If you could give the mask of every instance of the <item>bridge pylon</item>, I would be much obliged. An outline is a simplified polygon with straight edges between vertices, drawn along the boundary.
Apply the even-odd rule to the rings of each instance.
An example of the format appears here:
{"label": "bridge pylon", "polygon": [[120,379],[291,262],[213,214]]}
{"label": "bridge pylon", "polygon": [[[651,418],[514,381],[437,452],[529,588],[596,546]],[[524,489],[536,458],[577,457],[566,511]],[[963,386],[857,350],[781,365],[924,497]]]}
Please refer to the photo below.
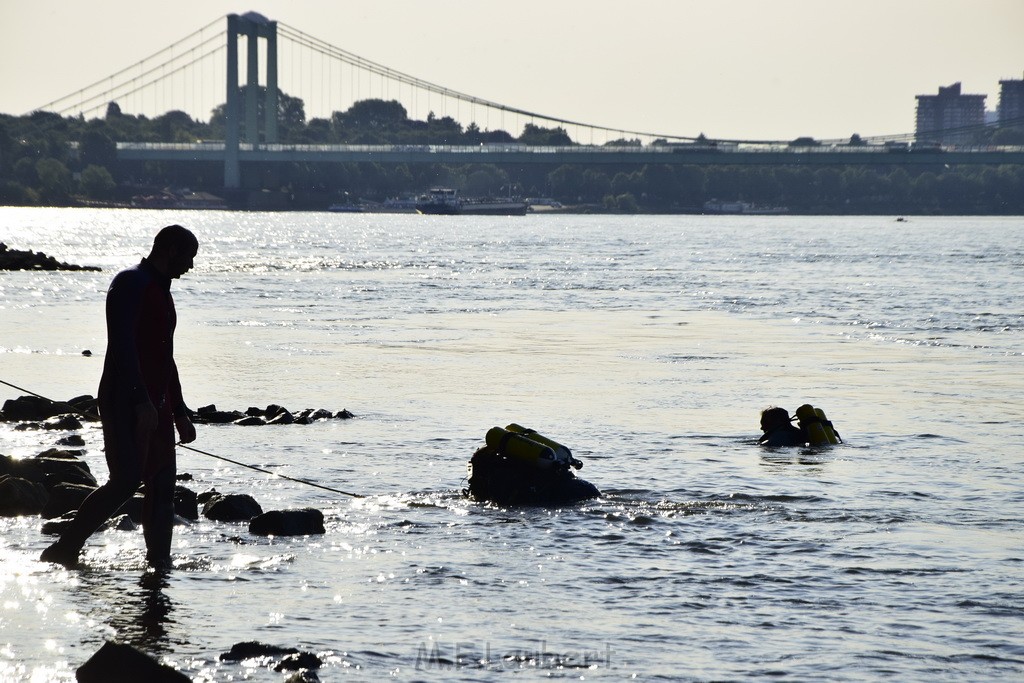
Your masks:
{"label": "bridge pylon", "polygon": [[239,188],[241,184],[239,156],[239,147],[241,140],[241,92],[239,86],[238,38],[243,35],[247,37],[246,96],[244,104],[245,142],[257,147],[260,142],[258,114],[259,70],[259,38],[266,39],[266,100],[264,104],[263,143],[277,143],[278,82],[277,77],[277,23],[255,12],[249,12],[243,15],[231,14],[227,15],[227,76],[224,184],[226,188]]}

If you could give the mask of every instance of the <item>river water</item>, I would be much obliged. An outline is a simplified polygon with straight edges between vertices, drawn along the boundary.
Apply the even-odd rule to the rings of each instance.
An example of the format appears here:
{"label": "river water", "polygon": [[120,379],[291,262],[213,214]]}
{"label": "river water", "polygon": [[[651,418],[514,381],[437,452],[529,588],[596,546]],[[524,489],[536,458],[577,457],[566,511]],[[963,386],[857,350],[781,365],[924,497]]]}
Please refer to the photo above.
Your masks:
{"label": "river water", "polygon": [[[195,269],[176,283],[178,364],[190,406],[350,409],[357,418],[279,427],[200,426],[196,448],[364,496],[349,497],[282,480],[187,451],[179,452],[179,470],[193,475],[192,489],[251,493],[265,509],[314,506],[326,512],[327,534],[311,538],[258,539],[240,525],[204,520],[175,530],[175,570],[165,578],[144,571],[142,532],[110,531],[92,537],[79,570],[65,571],[35,561],[47,543],[38,518],[0,518],[0,680],[66,680],[106,639],[130,643],[201,681],[283,680],[266,661],[227,662],[218,656],[249,639],[319,654],[322,678],[495,681],[544,678],[591,680],[992,680],[1024,677],[1024,305],[1024,222],[1020,218],[628,216],[434,217],[395,215],[0,209],[0,242],[104,269],[98,273],[0,272],[0,379],[59,400],[95,391],[102,363],[104,290],[114,273],[144,255],[157,228],[181,221],[202,241]],[[567,508],[505,509],[464,499],[466,462],[492,425],[526,424],[572,448],[603,497]],[[759,410],[773,404],[792,410],[806,401],[825,409],[846,442],[833,448],[764,450],[755,444]],[[0,423],[0,452],[24,458],[50,447],[63,433],[24,432]],[[86,459],[102,481],[106,475],[98,429],[86,427]],[[0,385],[0,400],[22,394]]]}

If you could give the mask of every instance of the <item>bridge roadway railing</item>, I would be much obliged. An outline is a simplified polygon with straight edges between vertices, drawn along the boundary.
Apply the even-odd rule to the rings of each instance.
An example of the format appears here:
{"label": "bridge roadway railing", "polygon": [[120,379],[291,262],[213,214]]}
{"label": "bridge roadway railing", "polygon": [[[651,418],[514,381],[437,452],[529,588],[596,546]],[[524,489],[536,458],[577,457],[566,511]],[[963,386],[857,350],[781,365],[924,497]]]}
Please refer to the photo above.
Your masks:
{"label": "bridge roadway railing", "polygon": [[[262,144],[240,143],[239,162],[296,162],[463,163],[617,164],[780,165],[858,165],[862,164],[909,165],[934,164],[1024,164],[1024,146],[923,148],[919,150],[872,145],[828,145],[808,146],[731,144],[727,145],[571,146],[533,146],[522,144],[440,145],[397,144],[393,145]],[[191,143],[117,143],[118,158],[127,161],[224,161],[226,147],[222,141]]]}

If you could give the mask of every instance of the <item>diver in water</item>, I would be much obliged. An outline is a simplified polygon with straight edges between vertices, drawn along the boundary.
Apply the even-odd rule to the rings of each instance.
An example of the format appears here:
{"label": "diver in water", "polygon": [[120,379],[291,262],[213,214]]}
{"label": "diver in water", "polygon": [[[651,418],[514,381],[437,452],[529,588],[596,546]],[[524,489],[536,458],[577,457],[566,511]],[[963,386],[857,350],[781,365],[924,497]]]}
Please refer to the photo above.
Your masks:
{"label": "diver in water", "polygon": [[795,417],[791,418],[786,409],[779,407],[769,407],[761,412],[760,424],[763,434],[758,440],[759,444],[770,447],[783,447],[802,446],[808,443],[808,437],[804,430],[792,424]]}

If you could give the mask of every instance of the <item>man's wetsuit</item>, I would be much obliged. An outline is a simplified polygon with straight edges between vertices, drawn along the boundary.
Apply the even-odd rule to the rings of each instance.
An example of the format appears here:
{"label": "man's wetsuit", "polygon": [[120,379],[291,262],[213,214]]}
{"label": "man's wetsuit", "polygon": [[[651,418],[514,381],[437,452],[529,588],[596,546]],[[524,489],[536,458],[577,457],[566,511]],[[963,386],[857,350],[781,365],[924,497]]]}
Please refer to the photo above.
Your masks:
{"label": "man's wetsuit", "polygon": [[[108,344],[98,395],[106,458],[110,474],[109,480],[86,499],[60,541],[78,547],[145,483],[143,521],[148,557],[151,561],[165,561],[169,559],[174,514],[173,503],[175,477],[174,416],[186,414],[173,355],[173,336],[176,324],[176,316],[168,279],[143,258],[141,264],[116,274],[107,293],[106,314]],[[150,401],[160,417],[157,429],[141,442],[137,433],[138,406]]]}

